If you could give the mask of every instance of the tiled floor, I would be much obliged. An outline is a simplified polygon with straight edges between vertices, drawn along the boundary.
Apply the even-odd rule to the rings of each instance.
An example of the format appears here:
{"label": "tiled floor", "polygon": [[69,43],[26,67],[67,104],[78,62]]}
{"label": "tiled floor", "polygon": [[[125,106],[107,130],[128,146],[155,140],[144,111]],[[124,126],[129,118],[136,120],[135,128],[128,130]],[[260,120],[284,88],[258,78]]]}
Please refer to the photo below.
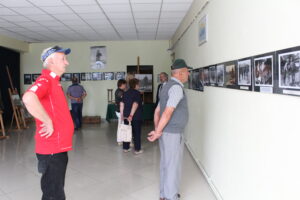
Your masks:
{"label": "tiled floor", "polygon": [[[150,143],[146,141],[146,134],[151,128],[150,124],[143,126],[143,148],[145,152],[139,155],[134,155],[132,152],[128,153],[123,153],[121,147],[115,143],[116,122],[108,123],[105,122],[100,125],[85,125],[81,131],[77,131],[74,137],[74,150],[69,153],[69,162],[66,180],[66,191],[67,199],[72,200],[158,200],[159,172],[159,149],[157,143]],[[38,200],[41,196],[39,185],[40,176],[37,172],[37,163],[34,152],[34,140],[33,136],[34,124],[29,129],[21,132],[10,132],[10,140],[0,140],[0,200]],[[187,150],[185,150],[181,192],[182,200],[215,200],[213,195],[202,174]]]}

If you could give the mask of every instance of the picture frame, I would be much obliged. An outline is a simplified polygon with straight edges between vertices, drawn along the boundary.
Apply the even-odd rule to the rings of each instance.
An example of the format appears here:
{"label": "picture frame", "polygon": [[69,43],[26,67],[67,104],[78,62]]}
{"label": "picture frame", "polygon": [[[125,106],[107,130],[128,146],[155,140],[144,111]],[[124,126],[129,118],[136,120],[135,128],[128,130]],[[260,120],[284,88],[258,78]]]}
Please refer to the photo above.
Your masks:
{"label": "picture frame", "polygon": [[140,84],[140,89],[138,90],[145,92],[152,92],[153,76],[152,74],[135,74],[135,78],[139,80],[140,81],[139,86]]}
{"label": "picture frame", "polygon": [[41,74],[31,74],[32,78],[32,82],[35,82],[36,80]]}
{"label": "picture frame", "polygon": [[93,80],[92,77],[92,73],[90,72],[86,72],[85,75],[86,81],[90,81]]}
{"label": "picture frame", "polygon": [[209,66],[209,82],[210,86],[216,86],[216,82],[217,84],[216,79],[217,74],[216,71],[216,65],[211,65],[213,66]]}
{"label": "picture frame", "polygon": [[203,69],[202,67],[203,73],[203,81],[202,81],[204,86],[209,86],[210,84],[209,68],[210,67],[204,67]]}
{"label": "picture frame", "polygon": [[225,72],[225,68],[224,64],[219,64],[217,65],[216,66],[216,84],[218,87],[222,87],[224,86]]}
{"label": "picture frame", "polygon": [[273,93],[273,90],[275,78],[275,71],[274,73],[276,61],[274,60],[276,59],[275,52],[271,52],[269,53],[268,53],[257,55],[253,57],[253,83],[254,91],[259,92],[269,93]]}
{"label": "picture frame", "polygon": [[199,23],[199,27],[198,38],[199,42],[198,44],[199,46],[207,42],[208,40],[208,22],[207,18],[208,19],[207,15],[205,15],[200,19]]}
{"label": "picture frame", "polygon": [[95,70],[104,69],[106,67],[107,61],[107,57],[106,46],[94,46],[90,47],[90,64],[91,68]]}
{"label": "picture frame", "polygon": [[203,70],[201,69],[203,68],[197,68],[199,69],[194,69],[192,75],[192,89],[195,90],[203,92],[204,90],[204,86],[200,78],[201,75]]}
{"label": "picture frame", "polygon": [[237,68],[236,61],[229,61],[224,63],[224,87],[232,89],[238,89],[237,82]]}
{"label": "picture frame", "polygon": [[72,78],[76,77],[78,81],[79,84],[81,81],[81,73],[72,73]]}
{"label": "picture frame", "polygon": [[274,81],[274,93],[282,94],[287,95],[300,96],[300,46],[298,46],[277,51],[276,54],[276,61],[275,70],[274,69],[275,76],[274,77],[276,81]]}
{"label": "picture frame", "polygon": [[192,84],[193,70],[189,70],[188,84],[188,89],[193,89]]}
{"label": "picture frame", "polygon": [[252,57],[250,57],[246,58],[240,59],[236,61],[237,69],[237,77],[239,89],[244,90],[252,90],[252,71],[253,61]]}
{"label": "picture frame", "polygon": [[125,81],[126,76],[126,72],[116,72],[115,75],[115,80],[117,80],[124,79]]}
{"label": "picture frame", "polygon": [[61,77],[61,81],[65,82],[70,81],[71,81],[72,77],[72,73],[64,73]]}
{"label": "picture frame", "polygon": [[106,80],[114,80],[114,72],[104,72],[103,79]]}
{"label": "picture frame", "polygon": [[86,73],[80,73],[80,77],[81,81],[86,81]]}
{"label": "picture frame", "polygon": [[92,80],[96,81],[103,80],[103,72],[92,72]]}
{"label": "picture frame", "polygon": [[28,85],[32,84],[32,78],[31,74],[24,74],[24,85]]}

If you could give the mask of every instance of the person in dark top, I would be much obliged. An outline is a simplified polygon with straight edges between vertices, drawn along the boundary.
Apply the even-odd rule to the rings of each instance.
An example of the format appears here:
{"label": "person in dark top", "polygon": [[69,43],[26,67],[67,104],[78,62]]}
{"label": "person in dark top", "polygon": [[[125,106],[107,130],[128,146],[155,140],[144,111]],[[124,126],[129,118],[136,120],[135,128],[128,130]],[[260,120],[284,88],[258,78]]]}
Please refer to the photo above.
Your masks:
{"label": "person in dark top", "polygon": [[162,88],[162,86],[164,86],[168,81],[168,74],[165,72],[161,72],[159,76],[160,80],[160,84],[158,86],[157,90],[156,99],[155,108],[157,107],[159,100],[159,94]]}
{"label": "person in dark top", "polygon": [[[129,81],[129,86],[130,88],[125,92],[122,100],[120,104],[120,111],[121,119],[127,125],[130,121],[131,123],[132,127],[133,143],[134,141],[135,154],[139,154],[144,152],[141,148],[141,136],[142,114],[142,100],[140,92],[138,91],[139,87],[139,80],[135,78],[134,78]],[[123,142],[123,151],[125,152],[129,152],[130,150],[130,142]]]}
{"label": "person in dark top", "polygon": [[122,100],[126,87],[126,81],[123,79],[119,79],[121,80],[118,80],[117,84],[118,88],[115,92],[115,102],[117,115],[119,118],[118,114],[119,116],[120,108],[120,103]]}
{"label": "person in dark top", "polygon": [[83,99],[88,95],[83,87],[84,86],[79,85],[78,80],[78,78],[74,77],[73,77],[72,81],[72,85],[68,87],[67,94],[68,97],[71,101],[72,112],[73,118],[75,125],[75,130],[78,130],[82,125],[82,115],[83,103]]}

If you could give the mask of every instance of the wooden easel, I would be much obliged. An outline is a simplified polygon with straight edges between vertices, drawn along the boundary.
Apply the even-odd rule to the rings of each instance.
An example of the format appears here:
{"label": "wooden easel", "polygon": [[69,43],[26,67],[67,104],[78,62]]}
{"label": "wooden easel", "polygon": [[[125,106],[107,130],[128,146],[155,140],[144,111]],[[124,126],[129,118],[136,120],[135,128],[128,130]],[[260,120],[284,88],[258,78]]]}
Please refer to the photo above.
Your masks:
{"label": "wooden easel", "polygon": [[0,110],[0,131],[2,132],[2,136],[0,136],[0,140],[5,139],[6,139],[10,136],[6,136],[5,131],[5,127],[4,126],[2,114],[3,112],[4,111]]}
{"label": "wooden easel", "polygon": [[[21,130],[21,123],[23,126],[22,128],[28,128],[25,119],[25,115],[24,108],[22,105],[22,103],[18,92],[16,88],[13,87],[13,85],[10,73],[7,65],[6,68],[8,76],[10,83],[10,87],[12,88],[8,88],[9,93],[13,110],[13,114],[10,127],[12,127],[13,122],[14,120],[16,121],[17,129],[20,130]],[[18,99],[14,99],[13,97],[18,97]]]}

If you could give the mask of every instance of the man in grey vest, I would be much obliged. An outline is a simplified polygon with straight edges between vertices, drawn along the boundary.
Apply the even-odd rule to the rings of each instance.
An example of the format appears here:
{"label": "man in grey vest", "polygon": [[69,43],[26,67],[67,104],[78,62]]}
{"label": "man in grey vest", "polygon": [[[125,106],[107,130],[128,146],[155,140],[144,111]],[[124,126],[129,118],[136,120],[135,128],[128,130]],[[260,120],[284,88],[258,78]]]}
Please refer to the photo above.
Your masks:
{"label": "man in grey vest", "polygon": [[152,142],[159,138],[159,143],[161,155],[160,166],[160,200],[176,200],[180,198],[179,191],[184,144],[183,135],[184,129],[188,120],[188,112],[186,94],[185,96],[183,83],[188,81],[190,67],[188,67],[183,59],[177,59],[171,67],[172,73],[172,78],[165,84],[160,93],[159,97],[160,99],[154,115],[154,120],[155,130],[149,133],[148,140]]}

